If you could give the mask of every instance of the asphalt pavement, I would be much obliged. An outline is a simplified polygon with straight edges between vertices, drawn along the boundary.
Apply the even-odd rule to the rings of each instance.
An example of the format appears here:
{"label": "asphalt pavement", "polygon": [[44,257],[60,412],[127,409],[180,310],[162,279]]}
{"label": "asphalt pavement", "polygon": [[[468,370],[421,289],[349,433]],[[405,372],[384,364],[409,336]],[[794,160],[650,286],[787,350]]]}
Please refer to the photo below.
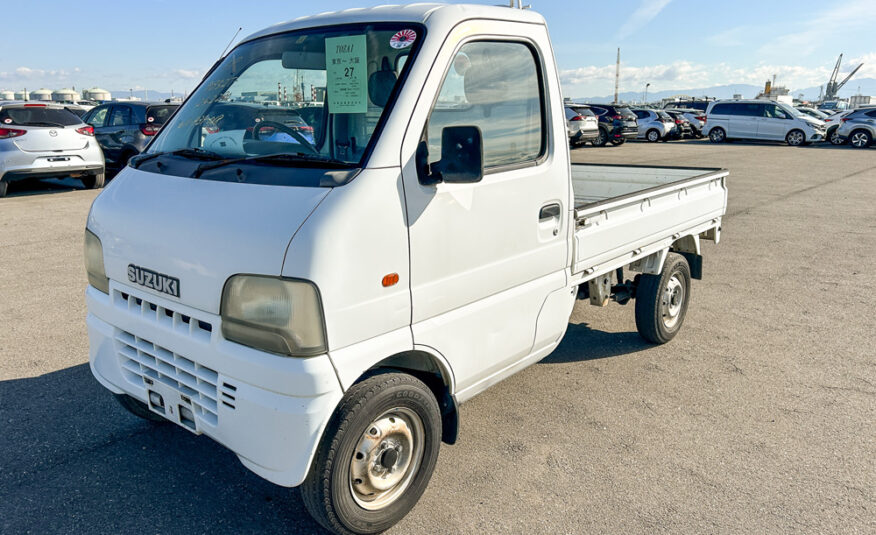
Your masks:
{"label": "asphalt pavement", "polygon": [[[651,144],[633,141],[617,147],[584,147],[571,151],[576,162],[722,167],[729,169],[729,205],[720,244],[705,242],[704,280],[693,282],[691,304],[681,333],[664,347],[645,344],[636,333],[633,306],[577,304],[566,337],[554,354],[462,405],[460,442],[442,448],[435,474],[419,505],[389,534],[782,533],[876,533],[876,151],[822,146],[792,148],[783,145],[689,141]],[[308,517],[297,491],[272,485],[244,469],[230,450],[171,425],[153,426],[126,413],[92,377],[87,364],[82,247],[84,223],[95,193],[69,180],[14,185],[8,198],[0,199],[0,534],[322,533]]]}

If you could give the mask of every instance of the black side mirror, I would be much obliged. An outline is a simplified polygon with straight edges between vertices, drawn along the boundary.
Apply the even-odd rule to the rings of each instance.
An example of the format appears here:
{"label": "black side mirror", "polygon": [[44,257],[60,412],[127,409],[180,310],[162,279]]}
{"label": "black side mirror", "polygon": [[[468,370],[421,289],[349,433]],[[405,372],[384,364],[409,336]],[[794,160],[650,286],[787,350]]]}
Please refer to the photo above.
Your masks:
{"label": "black side mirror", "polygon": [[483,156],[482,135],[480,129],[475,126],[453,126],[442,129],[441,160],[429,166],[428,161],[428,149],[426,141],[421,141],[418,146],[416,158],[420,184],[431,185],[443,181],[449,183],[472,183],[479,182],[483,176]]}

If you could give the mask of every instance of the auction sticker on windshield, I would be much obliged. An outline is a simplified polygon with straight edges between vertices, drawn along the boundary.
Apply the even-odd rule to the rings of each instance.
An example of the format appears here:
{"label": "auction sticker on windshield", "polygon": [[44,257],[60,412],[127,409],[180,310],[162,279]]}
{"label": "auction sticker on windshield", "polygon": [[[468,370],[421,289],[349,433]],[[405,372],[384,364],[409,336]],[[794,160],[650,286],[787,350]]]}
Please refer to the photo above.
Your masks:
{"label": "auction sticker on windshield", "polygon": [[327,98],[329,107],[332,113],[365,113],[367,109],[367,48],[365,35],[356,35],[325,39],[326,53]]}

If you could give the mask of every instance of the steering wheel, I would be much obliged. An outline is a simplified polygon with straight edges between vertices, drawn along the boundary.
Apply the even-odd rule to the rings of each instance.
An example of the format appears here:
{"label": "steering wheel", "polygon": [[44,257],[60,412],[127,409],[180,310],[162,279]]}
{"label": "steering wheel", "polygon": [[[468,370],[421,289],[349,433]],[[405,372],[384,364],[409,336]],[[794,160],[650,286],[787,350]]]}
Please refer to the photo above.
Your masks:
{"label": "steering wheel", "polygon": [[252,131],[254,140],[260,140],[259,132],[264,126],[269,126],[288,134],[294,138],[300,145],[304,147],[310,152],[317,155],[319,152],[317,148],[302,135],[293,129],[281,123],[273,121],[260,121],[255,124]]}

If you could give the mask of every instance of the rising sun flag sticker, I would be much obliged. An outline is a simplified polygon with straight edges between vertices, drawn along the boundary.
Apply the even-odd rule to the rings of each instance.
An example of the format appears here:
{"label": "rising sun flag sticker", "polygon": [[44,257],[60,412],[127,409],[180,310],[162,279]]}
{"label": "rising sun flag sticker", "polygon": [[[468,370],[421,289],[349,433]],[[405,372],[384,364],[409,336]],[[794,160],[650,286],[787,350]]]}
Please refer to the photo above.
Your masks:
{"label": "rising sun flag sticker", "polygon": [[390,40],[390,46],[395,49],[401,49],[406,48],[412,45],[416,39],[417,36],[416,32],[410,29],[404,29],[394,34]]}

